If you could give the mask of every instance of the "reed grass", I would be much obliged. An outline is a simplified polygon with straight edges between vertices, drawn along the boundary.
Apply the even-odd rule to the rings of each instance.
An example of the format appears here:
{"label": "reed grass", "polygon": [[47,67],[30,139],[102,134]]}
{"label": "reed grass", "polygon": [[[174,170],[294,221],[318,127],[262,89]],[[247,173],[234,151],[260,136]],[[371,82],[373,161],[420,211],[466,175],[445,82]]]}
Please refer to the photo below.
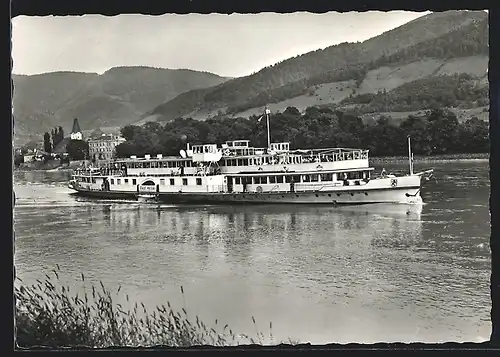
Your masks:
{"label": "reed grass", "polygon": [[[269,324],[269,339],[259,332],[254,316],[252,319],[256,333],[255,337],[243,334],[236,335],[227,325],[222,326],[217,320],[210,327],[197,316],[190,316],[185,306],[179,311],[175,311],[167,300],[166,305],[158,306],[152,311],[148,311],[143,303],[135,303],[132,309],[124,309],[122,305],[113,301],[113,296],[117,297],[121,290],[120,286],[114,294],[100,282],[98,288],[92,283],[88,289],[85,283],[85,276],[81,274],[81,282],[84,286],[83,296],[71,292],[69,286],[64,286],[59,277],[59,267],[50,275],[46,275],[44,280],[38,280],[33,284],[26,287],[19,278],[14,291],[16,303],[16,345],[21,348],[40,346],[52,348],[72,347],[95,348],[129,346],[165,346],[184,347],[205,345],[218,346],[226,346],[246,344],[274,344],[272,332],[272,323]],[[287,344],[298,344],[290,339]],[[181,286],[181,293],[184,302],[184,292]],[[130,302],[127,294],[125,299]]]}

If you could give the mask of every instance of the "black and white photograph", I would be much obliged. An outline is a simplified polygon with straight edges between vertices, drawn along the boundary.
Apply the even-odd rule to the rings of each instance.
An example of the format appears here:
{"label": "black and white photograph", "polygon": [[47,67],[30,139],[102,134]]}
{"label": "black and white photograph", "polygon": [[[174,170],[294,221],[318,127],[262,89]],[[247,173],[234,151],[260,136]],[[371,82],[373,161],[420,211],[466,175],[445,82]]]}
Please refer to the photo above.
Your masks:
{"label": "black and white photograph", "polygon": [[84,348],[173,346],[310,345],[337,344],[487,342],[492,332],[490,286],[491,264],[490,238],[489,27],[487,10],[404,11],[177,14],[149,15],[16,16],[11,19],[13,150],[15,348]]}

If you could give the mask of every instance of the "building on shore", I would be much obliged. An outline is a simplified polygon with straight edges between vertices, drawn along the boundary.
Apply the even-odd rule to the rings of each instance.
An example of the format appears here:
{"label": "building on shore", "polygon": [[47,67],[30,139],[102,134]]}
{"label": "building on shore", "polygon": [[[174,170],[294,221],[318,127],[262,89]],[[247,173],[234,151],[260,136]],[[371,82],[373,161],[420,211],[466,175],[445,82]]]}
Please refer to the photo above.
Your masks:
{"label": "building on shore", "polygon": [[88,140],[89,149],[89,153],[91,160],[95,161],[112,160],[115,156],[115,150],[116,146],[126,141],[120,134],[114,133],[104,133],[99,130],[95,130]]}

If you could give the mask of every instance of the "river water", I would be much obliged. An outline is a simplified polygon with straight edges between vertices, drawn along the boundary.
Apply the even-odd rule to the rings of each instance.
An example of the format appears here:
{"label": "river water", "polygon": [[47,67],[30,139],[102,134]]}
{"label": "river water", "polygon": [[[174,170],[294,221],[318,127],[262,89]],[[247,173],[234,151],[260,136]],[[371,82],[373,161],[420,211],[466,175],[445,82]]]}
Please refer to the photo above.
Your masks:
{"label": "river water", "polygon": [[[448,163],[433,163],[437,180],[428,182],[423,191],[424,207],[382,205],[346,207],[276,205],[270,206],[174,206],[121,201],[90,200],[72,196],[67,186],[69,172],[15,172],[14,187],[16,196],[15,219],[15,256],[16,274],[26,283],[33,282],[59,265],[68,284],[78,286],[81,272],[92,283],[101,282],[116,290],[120,284],[132,301],[142,302],[150,309],[169,301],[179,309],[185,306],[189,313],[198,315],[209,324],[216,319],[222,324],[227,324],[237,333],[254,334],[257,329],[268,337],[271,320],[273,340],[264,341],[276,343],[290,339],[317,344],[333,342],[341,343],[406,342],[483,341],[489,339],[491,325],[489,315],[491,305],[489,293],[490,256],[489,243],[489,183],[487,162],[471,161]],[[406,170],[404,165],[385,163],[385,169],[394,172]],[[431,166],[416,163],[417,169]]]}

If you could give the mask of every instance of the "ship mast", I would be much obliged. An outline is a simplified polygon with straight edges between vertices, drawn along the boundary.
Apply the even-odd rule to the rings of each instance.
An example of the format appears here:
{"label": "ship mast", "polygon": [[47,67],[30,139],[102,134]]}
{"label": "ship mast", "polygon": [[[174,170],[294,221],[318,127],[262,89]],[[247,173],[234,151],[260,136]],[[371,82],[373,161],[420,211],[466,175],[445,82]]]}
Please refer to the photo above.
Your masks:
{"label": "ship mast", "polygon": [[268,150],[271,150],[271,146],[270,129],[270,123],[269,119],[271,111],[270,111],[266,106],[265,111],[267,126],[267,136]]}
{"label": "ship mast", "polygon": [[410,175],[413,175],[413,156],[411,148],[411,138],[408,134],[407,140],[408,138],[408,147],[409,171]]}

